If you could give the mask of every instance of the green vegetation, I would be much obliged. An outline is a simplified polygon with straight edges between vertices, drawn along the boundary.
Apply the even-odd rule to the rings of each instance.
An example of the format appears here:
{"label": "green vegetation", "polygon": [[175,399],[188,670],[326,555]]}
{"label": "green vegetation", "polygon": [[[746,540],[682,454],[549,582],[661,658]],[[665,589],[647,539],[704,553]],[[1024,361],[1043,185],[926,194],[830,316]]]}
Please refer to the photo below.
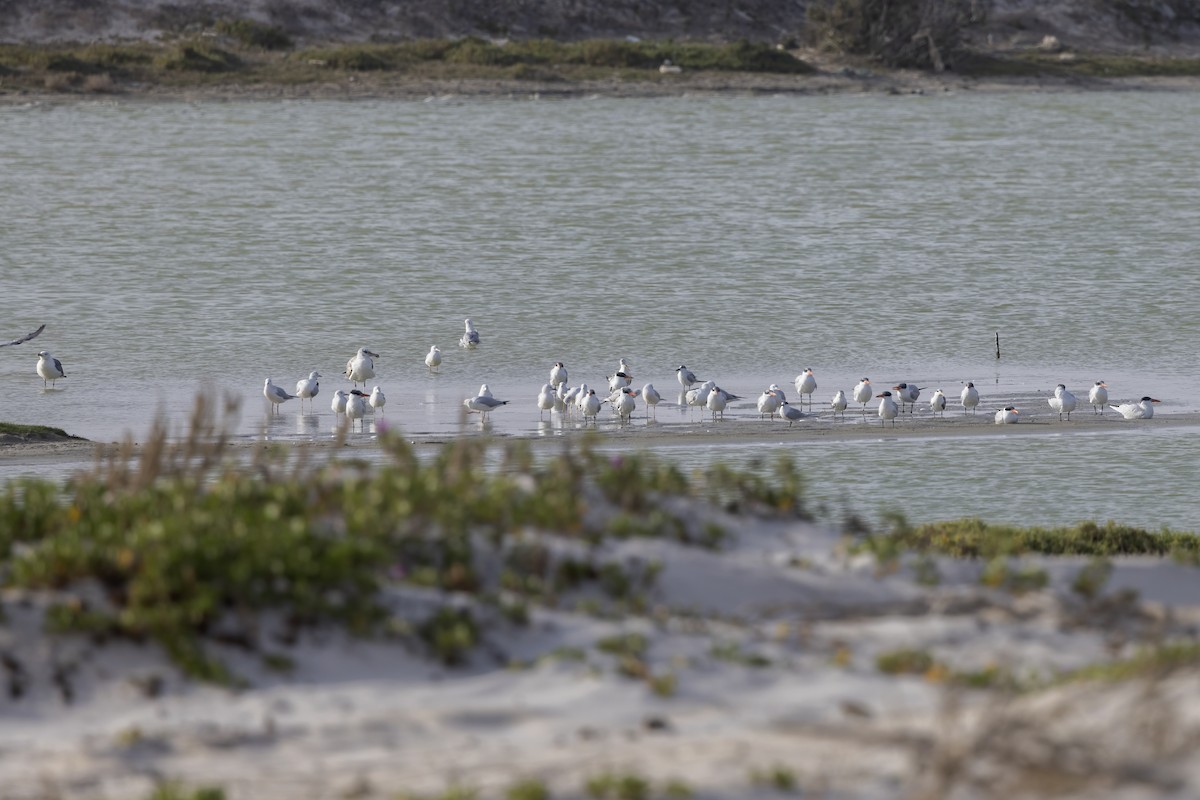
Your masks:
{"label": "green vegetation", "polygon": [[[200,402],[188,438],[171,443],[161,423],[137,455],[131,444],[103,450],[94,468],[62,485],[34,477],[10,482],[0,489],[0,588],[55,591],[56,601],[45,616],[48,632],[157,642],[187,675],[225,685],[240,684],[215,653],[214,644],[253,651],[267,668],[288,670],[286,655],[265,648],[268,633],[290,642],[306,627],[337,627],[356,635],[407,636],[448,667],[466,663],[490,628],[528,623],[531,603],[553,605],[574,594],[600,613],[644,613],[647,605],[638,593],[651,590],[662,564],[637,559],[600,561],[588,545],[605,539],[604,514],[584,513],[597,507],[618,510],[661,506],[664,497],[714,498],[765,514],[792,516],[803,505],[789,465],[779,482],[737,475],[723,469],[684,477],[648,457],[615,458],[592,451],[591,440],[536,465],[526,444],[504,446],[499,471],[490,466],[491,442],[464,436],[424,461],[397,435],[380,440],[389,462],[376,466],[353,462],[310,463],[303,450],[255,448],[248,464],[238,463],[208,403]],[[620,672],[650,682],[657,692],[674,690],[666,678],[653,679],[644,661],[645,636],[628,634],[601,641],[598,648],[617,657]],[[644,526],[629,534],[709,543],[695,523],[666,515],[660,528]],[[396,584],[456,596],[398,610],[387,607],[382,590]],[[582,546],[562,553],[548,549],[539,531]]]}
{"label": "green vegetation", "polygon": [[43,440],[62,439],[79,439],[68,434],[63,430],[59,428],[37,425],[30,425],[0,422],[0,437],[10,436],[21,439]]}
{"label": "green vegetation", "polygon": [[224,800],[226,795],[222,789],[210,787],[200,787],[192,789],[187,789],[180,782],[168,781],[159,784],[148,797],[148,800]]}
{"label": "green vegetation", "polygon": [[1179,669],[1200,665],[1200,641],[1179,641],[1144,647],[1128,658],[1085,667],[1060,676],[1058,683],[1081,681],[1101,681],[1116,682],[1146,677],[1159,677]]}
{"label": "green vegetation", "polygon": [[1154,532],[1141,528],[1110,522],[1101,525],[1094,522],[1084,522],[1071,527],[1047,528],[988,524],[976,518],[926,524],[914,528],[900,517],[890,519],[890,530],[883,533],[867,533],[860,535],[857,547],[874,554],[882,561],[895,559],[902,552],[943,555],[958,558],[995,558],[1034,554],[1056,556],[1079,555],[1101,557],[1124,555],[1157,555],[1194,559],[1200,552],[1200,535],[1166,530]]}
{"label": "green vegetation", "polygon": [[543,781],[535,778],[526,778],[518,781],[507,788],[504,795],[505,800],[549,800],[551,794]]}
{"label": "green vegetation", "polygon": [[773,788],[782,792],[795,792],[798,786],[797,778],[793,770],[783,765],[776,764],[766,768],[753,768],[750,772],[750,782],[755,786]]}
{"label": "green vegetation", "polygon": [[941,70],[952,64],[963,49],[963,31],[969,25],[980,20],[976,18],[983,6],[970,0],[913,0],[897,3],[886,0],[820,0],[809,4],[807,13],[808,33],[815,44],[828,51],[868,57],[886,66]]}

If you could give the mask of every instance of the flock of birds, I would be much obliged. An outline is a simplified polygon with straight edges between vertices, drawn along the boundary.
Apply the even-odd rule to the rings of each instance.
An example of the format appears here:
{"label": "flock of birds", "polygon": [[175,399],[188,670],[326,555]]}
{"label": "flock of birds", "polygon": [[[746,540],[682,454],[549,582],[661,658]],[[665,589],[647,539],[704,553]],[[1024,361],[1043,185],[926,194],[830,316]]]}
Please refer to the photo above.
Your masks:
{"label": "flock of birds", "polygon": [[[632,419],[639,397],[653,414],[663,397],[651,382],[634,390],[632,365],[622,357],[614,374],[607,377],[606,394],[602,397],[585,383],[568,387],[568,372],[563,362],[556,362],[535,401],[540,413],[581,414],[584,422],[595,422],[606,403],[622,422]],[[335,390],[330,409],[337,415],[361,426],[368,412],[381,414],[387,399],[378,385],[364,392],[367,382],[376,376],[374,362],[380,355],[363,346],[347,362],[343,375],[354,384],[350,391]],[[860,405],[864,417],[871,399],[879,400],[876,410],[881,426],[906,412],[911,414],[924,388],[911,383],[899,383],[877,394],[869,379],[863,377],[848,395],[840,388],[829,402],[833,413],[844,416],[851,400]],[[756,406],[761,418],[778,417],[792,425],[801,419],[805,399],[810,410],[817,383],[813,370],[807,368],[793,381],[800,401],[793,407],[780,386],[772,383],[758,398]],[[675,371],[687,407],[705,409],[715,419],[722,417],[730,402],[743,399],[719,387],[715,381],[698,379],[692,370],[681,364]],[[1088,401],[1095,413],[1103,414],[1107,405],[1127,420],[1150,419],[1159,400],[1146,395],[1136,402],[1110,405],[1107,384],[1102,379],[1089,388]],[[262,393],[276,414],[282,404],[295,398],[312,403],[319,393],[321,373],[313,371],[296,383],[294,394],[266,379]],[[475,396],[462,401],[467,411],[487,415],[510,402],[495,398],[485,382]],[[66,375],[62,363],[44,349],[38,353],[37,373],[47,388]],[[1060,383],[1047,401],[1060,420],[1077,410],[1077,397]],[[975,414],[981,397],[973,382],[965,382],[958,399],[962,408]],[[482,339],[469,317],[458,345],[468,350],[478,347]],[[1020,410],[1009,404],[994,413],[995,424],[1018,423]],[[947,396],[937,388],[928,401],[932,412],[945,415]],[[424,363],[431,372],[438,371],[444,357],[437,346],[431,346]],[[34,331],[0,346],[15,346],[36,338],[47,327],[43,325]]]}

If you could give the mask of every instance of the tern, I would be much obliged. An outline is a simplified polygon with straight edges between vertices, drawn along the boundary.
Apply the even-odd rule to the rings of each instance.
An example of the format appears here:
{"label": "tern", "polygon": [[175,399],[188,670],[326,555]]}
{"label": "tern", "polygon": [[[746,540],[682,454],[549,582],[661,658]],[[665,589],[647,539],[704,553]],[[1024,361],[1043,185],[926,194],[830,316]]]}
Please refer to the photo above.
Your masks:
{"label": "tern", "polygon": [[1136,403],[1126,403],[1118,405],[1109,405],[1127,420],[1144,419],[1149,419],[1153,417],[1154,411],[1153,404],[1162,402],[1160,400],[1152,398],[1148,396],[1144,396]]}
{"label": "tern", "polygon": [[1019,411],[1011,405],[999,410],[995,413],[995,424],[1014,424],[1018,422],[1018,417]]}
{"label": "tern", "polygon": [[438,347],[434,345],[425,357],[424,361],[430,372],[440,371],[440,365],[442,362],[442,353]]}
{"label": "tern", "polygon": [[65,377],[65,372],[62,364],[60,360],[52,356],[49,351],[43,350],[38,353],[39,359],[36,367],[36,371],[39,376],[43,378],[44,389],[48,381],[52,387],[58,378]]}
{"label": "tern", "polygon": [[373,411],[381,411],[386,403],[386,398],[384,394],[378,386],[374,386],[367,401]]}
{"label": "tern", "polygon": [[852,394],[854,401],[862,405],[862,412],[865,417],[865,410],[873,395],[873,389],[868,378],[864,377],[854,388]]}
{"label": "tern", "polygon": [[931,410],[944,416],[947,401],[943,392],[941,389],[937,389],[931,397],[929,403]]}
{"label": "tern", "polygon": [[979,393],[972,382],[967,382],[962,390],[960,397],[960,402],[964,409],[969,409],[974,414],[979,401]]}
{"label": "tern", "polygon": [[795,380],[795,385],[797,390],[800,395],[800,400],[803,401],[804,395],[808,395],[808,404],[811,409],[812,395],[817,387],[817,383],[812,369],[805,369]]}
{"label": "tern", "polygon": [[296,384],[295,395],[302,400],[302,409],[304,399],[310,400],[310,411],[313,399],[319,394],[319,383],[320,373],[316,371],[311,371],[307,378],[299,380]]}
{"label": "tern", "polygon": [[892,398],[892,393],[889,391],[885,391],[875,396],[881,400],[877,412],[881,420],[881,428],[886,420],[891,420],[893,428],[895,425],[895,419],[899,412],[896,402]]}
{"label": "tern", "polygon": [[784,401],[776,392],[768,388],[764,390],[758,399],[756,405],[761,418],[768,418],[774,416]]}
{"label": "tern", "polygon": [[20,337],[4,343],[0,343],[0,347],[7,347],[22,344],[35,338],[42,333],[46,326],[44,323],[39,328],[32,332]]}
{"label": "tern", "polygon": [[347,362],[345,375],[356,386],[360,383],[366,385],[367,380],[375,377],[373,359],[380,355],[362,346],[353,357]]}
{"label": "tern", "polygon": [[685,365],[680,365],[676,370],[678,381],[685,390],[690,388],[700,380]]}
{"label": "tern", "polygon": [[[901,412],[903,412],[903,407],[905,403],[914,406],[923,387],[918,387],[913,384],[905,383],[901,383],[891,388],[897,392],[901,402]],[[908,413],[912,413],[911,407]]]}
{"label": "tern", "polygon": [[723,420],[724,411],[728,404],[729,395],[718,387],[714,387],[706,396],[705,405],[712,414],[713,420],[715,421],[719,412]]}
{"label": "tern", "polygon": [[633,378],[632,374],[624,371],[619,371],[611,376],[607,376],[610,391],[616,392],[623,388],[631,386]]}
{"label": "tern", "polygon": [[1054,396],[1048,399],[1048,403],[1052,409],[1058,412],[1060,421],[1062,421],[1063,415],[1065,413],[1069,422],[1070,414],[1076,408],[1077,402],[1075,396],[1066,389],[1065,385],[1060,383],[1055,389]]}
{"label": "tern", "polygon": [[289,394],[281,387],[274,385],[268,377],[265,381],[263,392],[265,398],[272,404],[271,408],[277,411],[279,405],[291,399],[295,399],[296,395]]}
{"label": "tern", "polygon": [[803,419],[803,414],[799,407],[793,406],[784,399],[780,404],[778,410],[778,414],[781,419],[787,420],[789,424],[789,429],[796,421]]}
{"label": "tern", "polygon": [[599,412],[601,405],[601,400],[596,395],[594,390],[588,389],[586,395],[583,395],[579,404],[584,418],[585,425],[586,425],[588,416],[592,418],[594,424],[596,424],[596,418]]}
{"label": "tern", "polygon": [[830,401],[831,408],[835,416],[840,412],[844,420],[845,411],[848,406],[846,394],[843,390],[838,390]]}
{"label": "tern", "polygon": [[[352,430],[355,420],[361,420],[365,417],[367,404],[368,394],[356,388],[351,390],[345,409],[345,414],[350,423]],[[360,431],[362,427],[360,423]]]}
{"label": "tern", "polygon": [[1108,403],[1108,395],[1107,384],[1103,381],[1096,381],[1089,391],[1089,402],[1093,407],[1094,414],[1099,408],[1099,412],[1102,416],[1104,408]]}
{"label": "tern", "polygon": [[555,362],[550,372],[550,385],[556,389],[567,382],[568,378],[568,374],[563,362]]}
{"label": "tern", "polygon": [[614,411],[622,421],[628,422],[636,409],[636,403],[637,391],[624,386],[620,391],[619,396],[613,404]]}
{"label": "tern", "polygon": [[480,337],[478,332],[475,328],[471,319],[468,318],[464,320],[464,332],[459,342],[461,347],[471,349],[477,347],[480,343]]}

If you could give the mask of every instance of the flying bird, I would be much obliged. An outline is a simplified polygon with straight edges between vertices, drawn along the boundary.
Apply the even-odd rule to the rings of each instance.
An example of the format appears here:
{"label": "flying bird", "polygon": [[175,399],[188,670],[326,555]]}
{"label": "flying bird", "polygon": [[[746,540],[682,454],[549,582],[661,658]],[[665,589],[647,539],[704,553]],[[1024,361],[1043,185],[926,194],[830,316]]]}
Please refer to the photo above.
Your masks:
{"label": "flying bird", "polygon": [[18,345],[31,340],[35,338],[42,333],[46,326],[44,323],[39,328],[32,332],[8,342],[4,343],[0,343],[0,347],[4,347]]}

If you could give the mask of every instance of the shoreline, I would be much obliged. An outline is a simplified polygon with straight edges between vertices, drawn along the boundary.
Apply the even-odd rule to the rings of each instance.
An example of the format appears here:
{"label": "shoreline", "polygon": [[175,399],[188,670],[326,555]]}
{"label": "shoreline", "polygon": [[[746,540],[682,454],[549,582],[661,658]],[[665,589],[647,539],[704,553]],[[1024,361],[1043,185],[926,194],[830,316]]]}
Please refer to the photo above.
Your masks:
{"label": "shoreline", "polygon": [[[1160,414],[1150,420],[1126,420],[1113,413],[1061,423],[1052,418],[1023,420],[1015,425],[996,425],[989,414],[959,414],[941,419],[926,417],[902,420],[897,426],[878,426],[873,412],[869,412],[866,424],[849,412],[846,421],[833,421],[825,411],[819,416],[807,417],[790,428],[778,420],[761,420],[749,417],[717,421],[657,422],[638,417],[623,427],[608,419],[597,429],[581,427],[578,419],[541,423],[536,430],[497,432],[474,423],[451,434],[401,432],[406,441],[419,448],[436,448],[464,437],[489,436],[495,444],[522,442],[534,447],[555,447],[590,436],[593,446],[634,446],[647,451],[664,451],[683,446],[781,446],[831,442],[963,440],[984,437],[1016,437],[1031,438],[1088,435],[1108,435],[1128,431],[1200,429],[1200,413]],[[102,449],[120,447],[119,443],[75,439],[0,443],[0,471],[56,465],[86,467],[97,461]],[[332,436],[318,439],[255,438],[233,438],[227,446],[231,453],[244,453],[265,445],[330,452],[340,445]],[[340,446],[347,454],[360,454],[364,447],[379,449],[377,433],[370,431],[364,434],[350,434]],[[140,453],[142,443],[134,444],[134,454]]]}
{"label": "shoreline", "polygon": [[595,98],[634,99],[732,94],[791,95],[845,95],[850,94],[927,95],[963,92],[977,93],[1128,91],[1200,91],[1200,76],[1148,76],[1104,78],[1077,76],[978,77],[953,73],[928,73],[910,70],[862,69],[847,66],[804,75],[728,72],[696,72],[673,76],[668,80],[622,80],[549,81],[506,79],[429,79],[390,74],[353,74],[322,82],[297,84],[262,83],[176,87],[157,85],[135,86],[103,91],[32,91],[0,92],[0,107],[73,105],[83,103],[176,103],[290,101],[422,101],[432,98],[514,99],[563,100]]}

